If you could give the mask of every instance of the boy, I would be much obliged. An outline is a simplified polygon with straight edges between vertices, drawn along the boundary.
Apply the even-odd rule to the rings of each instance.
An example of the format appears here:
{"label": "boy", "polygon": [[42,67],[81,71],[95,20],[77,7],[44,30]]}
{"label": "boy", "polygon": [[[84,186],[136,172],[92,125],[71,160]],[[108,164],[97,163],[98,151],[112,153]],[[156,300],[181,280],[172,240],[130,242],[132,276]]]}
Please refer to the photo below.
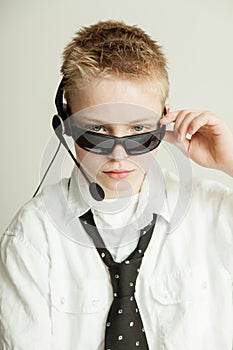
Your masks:
{"label": "boy", "polygon": [[[58,116],[53,119],[55,132],[66,147],[64,132],[74,138],[77,163],[70,179],[49,187],[22,208],[5,233],[1,242],[0,278],[1,312],[1,349],[39,349],[73,350],[120,349],[215,349],[232,350],[232,328],[233,222],[232,218],[233,196],[231,191],[216,183],[193,180],[184,215],[176,226],[170,224],[180,185],[175,177],[159,169],[155,162],[157,149],[164,135],[164,125],[174,122],[174,132],[166,132],[165,140],[177,145],[193,160],[199,164],[233,175],[233,136],[223,120],[209,112],[179,111],[173,112],[165,105],[168,94],[168,78],[165,59],[159,46],[139,28],[114,21],[105,21],[80,30],[64,51],[62,70],[63,78],[57,97]],[[191,179],[187,178],[185,189],[189,188]],[[63,91],[68,102],[63,106]]]}

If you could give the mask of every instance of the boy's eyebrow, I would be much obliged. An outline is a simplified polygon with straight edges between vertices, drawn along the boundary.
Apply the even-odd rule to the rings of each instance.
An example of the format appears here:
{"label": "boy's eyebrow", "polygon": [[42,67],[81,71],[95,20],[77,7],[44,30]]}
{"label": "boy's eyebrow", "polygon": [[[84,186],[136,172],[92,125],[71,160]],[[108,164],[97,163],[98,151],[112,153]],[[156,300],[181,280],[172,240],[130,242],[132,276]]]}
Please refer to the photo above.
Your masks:
{"label": "boy's eyebrow", "polygon": [[154,118],[156,117],[150,117],[152,118],[142,119],[137,119],[130,122],[130,124],[134,124],[145,123],[154,123],[158,121]]}
{"label": "boy's eyebrow", "polygon": [[[78,122],[79,121],[83,123],[89,123],[104,124],[111,124],[111,120],[104,120],[92,118],[91,119],[85,116],[86,117],[82,120],[81,118],[75,120]],[[154,117],[150,117],[146,119],[142,119],[142,118],[129,121],[126,121],[125,125],[126,124],[131,124],[148,123],[153,123],[157,122],[157,119]],[[115,123],[122,123],[122,121],[118,121]]]}

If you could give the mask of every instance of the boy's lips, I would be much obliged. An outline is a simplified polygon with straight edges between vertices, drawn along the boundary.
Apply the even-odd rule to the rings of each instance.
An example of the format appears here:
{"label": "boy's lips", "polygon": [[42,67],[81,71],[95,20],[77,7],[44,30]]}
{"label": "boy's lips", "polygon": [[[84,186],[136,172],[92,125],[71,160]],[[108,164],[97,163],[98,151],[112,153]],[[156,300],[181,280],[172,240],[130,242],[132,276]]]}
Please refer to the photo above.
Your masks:
{"label": "boy's lips", "polygon": [[122,169],[119,169],[115,170],[104,171],[102,172],[111,178],[114,179],[120,179],[124,178],[128,176],[133,172],[135,171],[133,170]]}

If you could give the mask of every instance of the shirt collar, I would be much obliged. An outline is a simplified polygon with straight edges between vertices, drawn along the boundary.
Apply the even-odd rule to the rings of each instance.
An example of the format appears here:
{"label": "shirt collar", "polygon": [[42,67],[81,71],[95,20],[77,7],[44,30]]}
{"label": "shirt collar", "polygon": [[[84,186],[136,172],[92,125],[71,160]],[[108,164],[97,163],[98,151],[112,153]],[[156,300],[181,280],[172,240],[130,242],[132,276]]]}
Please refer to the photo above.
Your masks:
{"label": "shirt collar", "polygon": [[[168,223],[171,217],[167,200],[164,176],[160,167],[155,163],[150,169],[145,177],[139,197],[139,202],[137,210],[137,213],[139,217],[140,226],[145,226],[151,219],[151,215],[154,213],[164,218]],[[91,208],[102,211],[106,210],[108,205],[105,201],[101,202],[98,202],[93,199],[89,192],[89,186],[82,174],[75,166],[71,175],[68,193],[65,220],[67,224],[73,219],[81,216]],[[123,204],[119,201],[119,207]],[[117,200],[116,202],[116,211],[117,209]]]}
{"label": "shirt collar", "polygon": [[84,193],[88,193],[88,185],[80,171],[78,170],[76,166],[73,169],[70,180],[69,179],[67,203],[65,217],[66,223],[67,223],[73,219],[81,216],[89,210],[91,206],[88,203],[88,201],[84,200]]}

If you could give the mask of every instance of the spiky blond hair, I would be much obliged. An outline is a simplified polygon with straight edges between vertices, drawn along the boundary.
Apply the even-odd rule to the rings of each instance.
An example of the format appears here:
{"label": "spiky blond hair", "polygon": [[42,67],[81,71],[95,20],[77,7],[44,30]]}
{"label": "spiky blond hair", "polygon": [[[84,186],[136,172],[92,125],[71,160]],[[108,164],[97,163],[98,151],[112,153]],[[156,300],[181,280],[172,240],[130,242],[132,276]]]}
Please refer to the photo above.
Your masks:
{"label": "spiky blond hair", "polygon": [[66,84],[64,89],[67,97],[70,91],[84,87],[90,81],[97,78],[104,78],[117,76],[123,79],[136,80],[147,80],[154,81],[158,84],[161,95],[161,102],[165,103],[169,90],[169,85],[166,59],[159,45],[153,40],[140,27],[128,25],[121,21],[107,20],[109,21],[102,21],[79,30],[75,35],[72,40],[65,48],[63,54],[63,63],[61,69],[62,74],[66,77]]}

